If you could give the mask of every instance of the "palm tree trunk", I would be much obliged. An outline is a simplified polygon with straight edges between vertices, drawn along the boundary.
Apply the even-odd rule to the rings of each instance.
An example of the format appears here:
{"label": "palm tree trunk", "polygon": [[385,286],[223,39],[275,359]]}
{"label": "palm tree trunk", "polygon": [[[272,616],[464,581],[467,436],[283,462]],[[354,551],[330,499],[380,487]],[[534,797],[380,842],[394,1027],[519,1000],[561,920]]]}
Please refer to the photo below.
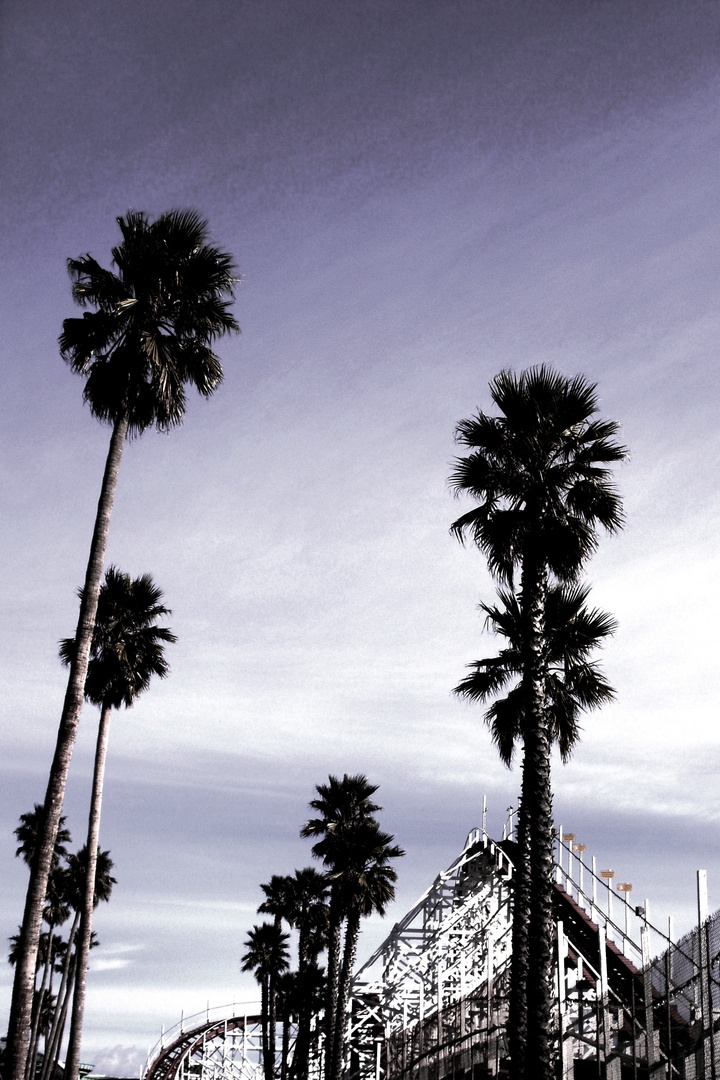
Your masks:
{"label": "palm tree trunk", "polygon": [[68,772],[83,700],[85,679],[101,581],[111,513],[122,452],[128,428],[128,416],[124,415],[115,421],[104,472],[75,638],[77,646],[70,668],[68,683],[44,805],[44,812],[32,865],[26,898],[8,1028],[7,1046],[8,1080],[23,1080],[26,1068],[36,961],[43,908],[62,808]]}
{"label": "palm tree trunk", "polygon": [[528,1015],[527,986],[529,955],[530,885],[531,874],[530,869],[529,826],[525,809],[526,803],[525,786],[526,770],[523,762],[522,794],[518,811],[517,834],[517,856],[513,876],[513,904],[508,1033],[512,1080],[522,1080],[525,1072]]}
{"label": "palm tree trunk", "polygon": [[268,980],[268,1061],[266,1069],[266,1080],[275,1080],[276,1035],[276,998],[275,981],[272,973]]}
{"label": "palm tree trunk", "polygon": [[281,1080],[287,1080],[290,1066],[289,1057],[290,1018],[291,1016],[289,1003],[286,1001],[284,1005],[283,1016],[281,1066]]}
{"label": "palm tree trunk", "polygon": [[58,1035],[60,1027],[60,1020],[70,984],[70,974],[73,964],[74,954],[73,949],[81,912],[77,910],[75,914],[68,939],[61,977],[53,1023],[46,1045],[46,1050],[40,1080],[49,1080],[51,1073],[51,1063],[55,1058],[57,1054]]}
{"label": "palm tree trunk", "polygon": [[354,907],[348,914],[345,936],[342,965],[339,976],[335,1025],[335,1035],[332,1058],[333,1064],[332,1080],[339,1080],[343,1067],[344,1049],[347,1026],[347,1008],[349,997],[350,984],[355,961],[360,922],[360,908]]}
{"label": "palm tree trunk", "polygon": [[297,1032],[291,1074],[293,1080],[307,1080],[307,1072],[309,1051],[311,1013],[311,1006],[306,984],[309,964],[308,943],[309,932],[306,924],[301,922],[299,930],[298,951],[298,973],[299,995],[297,1023]]}
{"label": "palm tree trunk", "polygon": [[534,1075],[539,1080],[552,1080],[553,1074],[550,1039],[550,1030],[554,994],[552,978],[553,960],[552,940],[553,926],[553,839],[552,797],[550,781],[550,738],[546,723],[529,736],[526,753],[530,754],[533,763],[530,824],[530,847],[532,894],[530,917],[530,937],[528,987],[528,1061],[533,1061]]}
{"label": "palm tree trunk", "polygon": [[335,1042],[335,1027],[339,979],[342,909],[337,885],[332,885],[329,909],[327,984],[326,990],[325,1027],[325,1080],[333,1080],[333,1054]]}
{"label": "palm tree trunk", "polygon": [[529,1075],[528,1068],[532,1067],[532,1080],[552,1080],[553,1072],[549,1032],[552,1006],[552,801],[550,787],[550,743],[546,705],[546,646],[545,615],[547,592],[547,569],[538,562],[531,548],[523,560],[522,603],[526,624],[524,667],[525,707],[523,781],[524,811],[526,815],[530,879],[529,900],[527,986],[527,1040],[522,1072],[513,1072],[513,1080]]}
{"label": "palm tree trunk", "polygon": [[267,974],[263,972],[261,986],[261,1017],[263,1064],[264,1080],[273,1080],[270,1062],[269,1033],[269,978]]}
{"label": "palm tree trunk", "polygon": [[38,951],[38,963],[44,951],[43,969],[39,988],[37,984],[38,969],[36,961],[36,973],[31,1014],[31,1024],[28,1054],[28,1061],[26,1069],[26,1078],[32,1075],[30,1071],[32,1061],[35,1056],[35,1049],[37,1044],[42,1000],[46,989],[49,964],[49,935],[46,936],[46,943],[43,947],[43,935],[41,934]]}
{"label": "palm tree trunk", "polygon": [[43,1008],[43,1004],[48,992],[48,985],[52,969],[53,959],[53,925],[49,924],[42,979],[39,990],[34,997],[34,1003],[30,1037],[27,1076],[28,1080],[33,1080],[36,1068],[41,1019]]}
{"label": "palm tree trunk", "polygon": [[104,776],[108,741],[111,706],[104,702],[101,711],[97,739],[91,800],[88,823],[87,846],[87,869],[77,950],[75,981],[68,1048],[65,1066],[65,1080],[77,1080],[82,1032],[88,963],[92,931],[92,921],[95,902],[95,886]]}
{"label": "palm tree trunk", "polygon": [[74,951],[70,968],[69,979],[60,1013],[58,1029],[54,1051],[51,1068],[51,1080],[55,1080],[58,1071],[59,1059],[61,1051],[69,1003],[72,995],[75,975],[76,952]]}

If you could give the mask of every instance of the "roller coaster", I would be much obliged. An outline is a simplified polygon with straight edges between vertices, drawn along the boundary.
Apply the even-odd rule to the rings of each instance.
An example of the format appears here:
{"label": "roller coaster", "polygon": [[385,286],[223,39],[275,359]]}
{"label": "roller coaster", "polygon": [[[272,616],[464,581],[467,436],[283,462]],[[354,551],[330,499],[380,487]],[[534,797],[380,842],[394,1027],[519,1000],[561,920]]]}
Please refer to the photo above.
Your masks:
{"label": "roller coaster", "polygon": [[[633,905],[631,882],[615,882],[613,870],[598,869],[574,835],[559,829],[556,836],[554,878],[555,936],[555,990],[554,1035],[559,1076],[565,1079],[648,1080],[661,1077],[704,1080],[720,1078],[720,912],[708,917],[705,872],[698,871],[698,926],[678,942],[650,922],[648,902]],[[515,844],[511,817],[499,842],[481,828],[472,829],[459,856],[435,881],[355,975],[349,1007],[346,1073],[348,1080],[481,1080],[508,1075],[507,1014]],[[261,1018],[227,1006],[166,1034],[149,1057],[143,1080],[262,1080]],[[312,1069],[319,1080],[323,1062],[315,1059]]]}

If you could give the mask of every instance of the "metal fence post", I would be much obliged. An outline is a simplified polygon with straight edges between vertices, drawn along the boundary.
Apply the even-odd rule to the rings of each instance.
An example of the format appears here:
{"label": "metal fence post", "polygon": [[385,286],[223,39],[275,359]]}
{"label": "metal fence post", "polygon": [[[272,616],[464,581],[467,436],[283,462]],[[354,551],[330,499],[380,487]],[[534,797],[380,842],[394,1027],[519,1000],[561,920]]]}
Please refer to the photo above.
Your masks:
{"label": "metal fence post", "polygon": [[[697,880],[699,969],[700,979],[700,1004],[702,1031],[703,1071],[706,1072],[709,1064],[711,1068],[711,1077],[715,1080],[714,1057],[712,1052],[713,1030],[712,1018],[709,1002],[709,956],[707,930],[708,913],[707,870],[697,870]],[[710,1041],[710,1063],[706,1049],[706,1042],[709,1035]]]}
{"label": "metal fence post", "polygon": [[651,1074],[655,1062],[654,1045],[654,1026],[652,992],[652,973],[649,943],[649,929],[645,920],[641,928],[641,939],[643,970],[644,1007],[645,1015],[646,1047],[648,1070]]}

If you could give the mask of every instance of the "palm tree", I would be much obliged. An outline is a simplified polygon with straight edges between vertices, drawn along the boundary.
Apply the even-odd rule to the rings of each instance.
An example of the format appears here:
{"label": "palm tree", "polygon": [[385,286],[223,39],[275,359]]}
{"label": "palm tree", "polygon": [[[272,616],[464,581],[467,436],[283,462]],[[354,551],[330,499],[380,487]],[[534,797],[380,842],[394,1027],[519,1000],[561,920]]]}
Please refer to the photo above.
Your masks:
{"label": "palm tree", "polygon": [[[33,861],[37,843],[38,834],[43,814],[43,806],[36,803],[33,810],[20,815],[19,824],[14,831],[18,844],[15,855],[22,858],[26,865],[31,866]],[[68,853],[65,845],[71,841],[71,834],[65,826],[66,816],[61,816],[58,823],[58,829],[53,849],[52,866],[55,867]]]}
{"label": "palm tree", "polygon": [[84,398],[97,418],[113,426],[103,479],[75,636],[76,642],[44,804],[43,821],[27,894],[22,926],[22,946],[15,976],[8,1031],[9,1080],[23,1080],[26,1063],[35,966],[44,897],[81,708],[112,507],[123,446],[128,434],[139,434],[152,426],[163,431],[181,423],[185,409],[185,385],[190,383],[207,398],[222,380],[222,367],[211,347],[216,338],[239,328],[229,309],[236,279],[231,256],[208,243],[208,225],[192,210],[171,210],[151,222],[145,214],[133,211],[117,219],[123,240],[112,252],[116,272],[105,270],[90,254],[68,260],[74,300],[87,309],[81,319],[65,319],[59,343],[61,354],[75,372],[85,377]]}
{"label": "palm tree", "polygon": [[[292,1075],[300,1080],[307,1075],[313,1000],[318,980],[317,957],[327,945],[328,912],[327,901],[330,886],[327,877],[310,866],[289,875],[272,875],[269,882],[260,886],[265,896],[258,908],[259,913],[273,915],[276,928],[280,929],[282,921],[299,932],[298,947],[298,971],[284,975],[286,991],[291,989],[291,979],[295,979],[291,996],[298,1019],[298,1027],[292,1066]],[[283,1032],[283,1038],[287,1036],[287,1024]]]}
{"label": "palm tree", "polygon": [[[46,889],[42,918],[49,927],[47,935],[41,934],[36,955],[36,977],[42,965],[42,973],[39,989],[34,985],[28,1053],[27,1076],[34,1076],[40,1018],[52,973],[54,946],[46,947],[43,942],[54,942],[53,928],[65,921],[69,913],[63,895],[64,870],[60,862],[68,855],[66,844],[71,841],[71,834],[65,826],[66,817],[60,816]],[[39,830],[42,822],[43,807],[36,803],[33,810],[20,815],[19,823],[14,831],[18,844],[15,855],[22,858],[26,865],[31,866],[36,851]],[[11,964],[15,966],[21,954],[21,927],[20,934],[12,936]]]}
{"label": "palm tree", "polygon": [[[308,820],[301,830],[301,837],[320,837],[311,850],[314,855],[325,863],[330,884],[330,899],[328,917],[328,963],[325,1026],[325,1080],[335,1080],[342,1066],[345,1026],[345,1009],[360,916],[363,912],[363,897],[368,878],[387,876],[387,884],[395,880],[395,871],[386,865],[388,860],[404,854],[400,848],[391,846],[392,837],[380,832],[374,813],[382,808],[370,800],[377,789],[364,775],[345,776],[341,780],[329,775],[328,784],[316,786],[319,798],[310,801],[310,807],[320,813],[320,817]],[[341,955],[343,922],[345,925],[345,946]]]}
{"label": "palm tree", "polygon": [[298,929],[298,964],[297,979],[300,990],[300,998],[298,1010],[298,1027],[293,1066],[293,1074],[296,1080],[306,1080],[308,1071],[312,1018],[318,983],[322,981],[322,976],[318,976],[317,958],[327,945],[328,921],[329,912],[327,903],[330,886],[326,876],[311,866],[295,871],[293,893],[294,905],[290,913],[290,925]]}
{"label": "palm tree", "polygon": [[[357,822],[370,819],[381,807],[370,800],[378,785],[372,785],[363,774],[349,775],[345,774],[341,780],[330,774],[328,783],[315,786],[319,797],[310,801],[309,806],[322,816],[309,819],[301,829],[300,837],[322,837],[312,848],[312,855],[325,861],[332,844],[342,844],[345,835]],[[331,884],[328,917],[328,926],[325,1025],[325,1068],[326,1080],[331,1080],[332,1054],[335,1043],[336,1010],[339,984],[341,939],[344,914],[339,883],[336,879]]]}
{"label": "palm tree", "polygon": [[[290,1030],[293,1019],[298,1017],[302,1004],[302,991],[297,971],[286,970],[277,976],[275,985],[276,997],[276,1006],[282,1026],[282,1039],[280,1080],[287,1080],[292,1068],[294,1074],[294,1063],[290,1058]],[[295,1046],[297,1049],[297,1038]]]}
{"label": "palm tree", "polygon": [[288,968],[288,936],[275,923],[263,923],[256,926],[249,932],[241,965],[242,971],[252,971],[261,987],[261,1009],[263,1066],[265,1080],[274,1080],[275,1068],[276,996],[276,981],[278,976]]}
{"label": "palm tree", "polygon": [[524,1078],[526,1059],[536,1080],[550,1080],[552,1068],[549,1034],[552,1002],[552,793],[550,779],[551,728],[547,703],[547,662],[546,607],[549,581],[573,582],[598,542],[598,525],[612,532],[623,524],[620,500],[610,481],[609,465],[626,457],[626,449],[613,441],[618,425],[597,419],[597,389],[580,375],[570,379],[541,365],[518,375],[504,370],[490,384],[491,396],[501,415],[491,416],[481,412],[457,425],[456,439],[473,452],[458,460],[450,481],[456,493],[468,492],[479,504],[454,522],[451,530],[462,542],[468,534],[487,558],[489,569],[497,579],[511,585],[519,571],[519,598],[523,619],[522,664],[524,727],[523,785],[529,859],[516,868],[511,996],[509,1023],[513,1077]]}
{"label": "palm tree", "polygon": [[398,846],[392,843],[394,837],[380,830],[376,821],[358,822],[344,846],[344,850],[335,852],[333,861],[329,863],[329,874],[339,882],[346,914],[346,923],[342,962],[340,967],[335,1026],[335,1038],[332,1054],[332,1080],[339,1080],[342,1072],[347,1024],[347,1013],[350,985],[356,957],[357,943],[361,918],[376,913],[384,915],[388,903],[394,899],[397,873],[389,864],[390,859],[401,857],[406,853]]}
{"label": "palm tree", "polygon": [[39,1039],[43,1031],[40,1019],[46,1014],[46,1003],[52,995],[52,981],[57,957],[64,947],[63,938],[53,933],[54,929],[66,922],[70,914],[65,888],[66,872],[65,868],[58,864],[52,868],[48,881],[48,890],[42,919],[48,926],[48,932],[41,935],[38,956],[38,967],[42,966],[42,976],[34,997],[28,1060],[27,1077],[31,1078],[35,1076]]}
{"label": "palm tree", "polygon": [[[606,681],[597,664],[588,659],[589,654],[615,631],[617,623],[608,614],[585,606],[590,591],[587,586],[565,586],[551,585],[548,589],[546,609],[547,658],[546,707],[551,741],[558,744],[563,762],[567,762],[580,736],[579,716],[582,711],[595,709],[614,698],[614,690]],[[471,671],[453,691],[473,701],[484,702],[498,694],[514,679],[518,680],[503,697],[496,697],[484,715],[502,762],[509,768],[512,763],[516,743],[524,740],[524,684],[522,678],[523,613],[517,597],[509,591],[499,590],[499,606],[480,605],[486,616],[486,626],[509,643],[495,656],[469,665]],[[529,823],[526,811],[525,777],[530,773],[524,770],[516,832],[515,910],[527,910],[529,899]],[[521,941],[526,940],[527,922],[521,928]],[[518,894],[524,883],[526,892]],[[524,876],[517,872],[521,868],[525,869]]]}
{"label": "palm tree", "polygon": [[266,897],[257,908],[259,914],[269,914],[273,916],[275,925],[279,930],[283,919],[292,926],[293,913],[296,905],[294,893],[295,887],[295,879],[288,875],[272,875],[269,882],[259,885]]}
{"label": "palm tree", "polygon": [[[111,712],[123,706],[130,708],[141,693],[148,689],[153,675],[165,678],[169,670],[163,651],[164,644],[175,642],[177,637],[167,628],[155,625],[157,619],[171,613],[161,602],[162,592],[148,573],[134,578],[110,566],[100,589],[85,686],[85,699],[100,707],[100,713],[86,846],[89,856],[77,949],[74,991],[66,1069],[69,1076],[75,1076],[79,1062],[93,911],[95,904],[93,886],[96,868],[104,778]],[[60,644],[61,659],[67,665],[71,664],[75,651],[75,639],[64,639]]]}
{"label": "palm tree", "polygon": [[[116,880],[111,874],[113,863],[108,852],[96,848],[94,860],[89,858],[86,844],[75,854],[70,854],[67,859],[64,899],[75,911],[66,948],[53,1023],[47,1038],[43,1066],[39,1080],[45,1080],[54,1075],[61,1048],[69,1005],[79,973],[79,944],[77,936],[82,923],[83,911],[88,889],[88,882],[93,880],[89,869],[94,863],[94,887],[91,894],[94,908],[101,900],[108,903]],[[89,950],[99,944],[92,932],[88,946]],[[66,1060],[63,1074],[67,1074],[68,1064]]]}
{"label": "palm tree", "polygon": [[[582,711],[595,709],[613,699],[614,691],[604,678],[598,665],[588,659],[589,654],[617,629],[617,622],[608,614],[585,606],[590,591],[588,586],[567,586],[551,585],[548,589],[546,608],[547,662],[547,707],[551,740],[558,744],[563,762],[567,762],[580,735],[579,716]],[[470,672],[453,691],[459,695],[481,703],[496,698],[484,714],[502,763],[509,767],[512,762],[516,743],[523,740],[523,616],[518,598],[509,591],[499,590],[499,606],[479,605],[486,616],[486,627],[507,640],[508,644],[497,656],[471,663]],[[495,697],[514,678],[519,679],[505,697]]]}

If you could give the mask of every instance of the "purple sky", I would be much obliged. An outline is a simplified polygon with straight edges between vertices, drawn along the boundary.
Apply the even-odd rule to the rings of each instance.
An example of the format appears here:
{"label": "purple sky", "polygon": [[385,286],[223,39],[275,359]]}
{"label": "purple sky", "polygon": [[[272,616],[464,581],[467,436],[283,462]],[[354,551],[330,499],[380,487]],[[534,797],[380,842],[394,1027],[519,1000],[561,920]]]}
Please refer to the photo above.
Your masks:
{"label": "purple sky", "polygon": [[[709,868],[711,906],[720,904],[718,682],[718,242],[720,6],[714,1],[520,0],[269,0],[4,2],[0,8],[2,137],[2,480],[2,746],[0,939],[15,931],[26,877],[12,850],[16,818],[42,797],[65,685],[55,643],[72,632],[108,435],[81,404],[82,385],[58,359],[56,341],[63,318],[73,314],[64,259],[89,251],[106,264],[124,210],[195,206],[209,219],[216,242],[234,253],[244,278],[236,304],[243,336],[221,344],[227,379],[210,403],[192,401],[184,427],[166,437],[148,433],[125,452],[108,558],[130,573],[152,572],[173,611],[172,676],[113,722],[103,827],[119,880],[111,904],[100,912],[83,1056],[100,1067],[133,1061],[180,1012],[255,994],[238,961],[264,879],[309,863],[309,847],[296,837],[314,786],[331,772],[365,771],[380,787],[385,823],[405,848],[396,916],[456,854],[488,793],[492,829],[499,831],[520,779],[500,767],[478,712],[450,694],[469,662],[490,652],[475,605],[493,594],[480,554],[451,540],[447,528],[463,508],[447,492],[455,423],[488,403],[487,382],[499,369],[545,362],[598,381],[603,414],[619,420],[632,457],[617,475],[628,513],[625,533],[605,541],[589,569],[594,601],[617,615],[621,629],[603,659],[619,700],[591,718],[571,765],[555,769],[557,819],[682,930],[692,921],[695,867]],[[95,717],[88,707],[73,764],[66,812],[78,846],[84,829]],[[0,1007],[7,1009],[11,969],[0,968]],[[366,934],[366,950],[385,933],[381,924]]]}

